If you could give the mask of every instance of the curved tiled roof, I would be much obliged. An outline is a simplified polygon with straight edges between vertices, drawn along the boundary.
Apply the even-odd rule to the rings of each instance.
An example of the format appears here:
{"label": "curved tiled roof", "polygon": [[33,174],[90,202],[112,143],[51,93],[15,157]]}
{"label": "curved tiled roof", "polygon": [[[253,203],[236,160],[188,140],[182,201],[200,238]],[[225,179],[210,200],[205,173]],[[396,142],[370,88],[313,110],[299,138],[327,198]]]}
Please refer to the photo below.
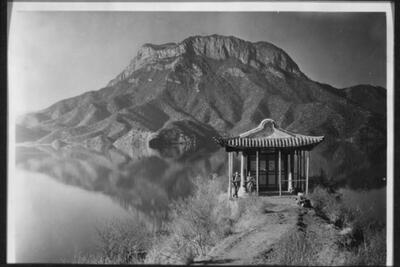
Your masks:
{"label": "curved tiled roof", "polygon": [[215,140],[220,146],[240,149],[241,148],[287,148],[310,147],[315,146],[324,140],[324,136],[310,136],[293,133],[279,128],[273,120],[269,119],[264,119],[259,126],[236,137],[222,138],[215,138]]}

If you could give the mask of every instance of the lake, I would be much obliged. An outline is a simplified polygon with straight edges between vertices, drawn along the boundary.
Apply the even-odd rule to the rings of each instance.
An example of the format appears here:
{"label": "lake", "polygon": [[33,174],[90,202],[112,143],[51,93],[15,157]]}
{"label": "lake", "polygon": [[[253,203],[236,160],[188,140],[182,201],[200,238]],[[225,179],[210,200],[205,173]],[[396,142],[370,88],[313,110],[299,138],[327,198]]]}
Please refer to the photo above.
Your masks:
{"label": "lake", "polygon": [[[70,262],[75,254],[94,251],[98,242],[96,229],[108,222],[136,216],[146,216],[157,223],[165,220],[168,213],[168,206],[173,200],[191,194],[192,186],[191,178],[198,176],[205,177],[220,176],[227,180],[227,154],[221,149],[198,149],[194,151],[187,151],[178,145],[143,151],[131,151],[128,155],[113,149],[106,151],[92,151],[80,146],[75,146],[56,149],[48,145],[35,146],[19,145],[16,151],[16,168],[15,177],[10,177],[9,212],[9,236],[13,236],[11,247],[15,247],[14,262]],[[368,153],[350,144],[326,143],[316,148],[311,157],[311,176],[314,182],[319,179],[330,180],[334,179],[339,187],[370,190],[372,197],[380,201],[374,201],[383,206],[381,210],[385,210],[385,168],[386,164],[385,157],[377,157],[376,153],[382,149],[370,149]],[[355,190],[353,202],[363,202]],[[234,163],[234,170],[239,168],[238,157]]]}

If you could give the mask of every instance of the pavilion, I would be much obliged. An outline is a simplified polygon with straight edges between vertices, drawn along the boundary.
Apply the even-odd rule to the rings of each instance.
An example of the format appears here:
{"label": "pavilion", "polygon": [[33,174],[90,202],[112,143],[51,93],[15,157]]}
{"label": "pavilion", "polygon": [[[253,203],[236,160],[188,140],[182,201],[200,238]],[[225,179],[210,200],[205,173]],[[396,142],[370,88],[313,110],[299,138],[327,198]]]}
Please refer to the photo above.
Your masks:
{"label": "pavilion", "polygon": [[233,153],[240,153],[240,175],[241,179],[238,193],[239,197],[246,196],[245,177],[250,171],[250,175],[256,178],[256,190],[257,194],[264,192],[275,192],[282,196],[282,191],[292,192],[294,190],[308,194],[309,182],[309,171],[310,151],[324,139],[324,136],[308,136],[290,132],[279,127],[273,119],[265,119],[255,128],[243,133],[238,136],[225,138],[219,137],[214,140],[228,152],[228,166],[229,184],[228,193],[230,198],[232,195]]}

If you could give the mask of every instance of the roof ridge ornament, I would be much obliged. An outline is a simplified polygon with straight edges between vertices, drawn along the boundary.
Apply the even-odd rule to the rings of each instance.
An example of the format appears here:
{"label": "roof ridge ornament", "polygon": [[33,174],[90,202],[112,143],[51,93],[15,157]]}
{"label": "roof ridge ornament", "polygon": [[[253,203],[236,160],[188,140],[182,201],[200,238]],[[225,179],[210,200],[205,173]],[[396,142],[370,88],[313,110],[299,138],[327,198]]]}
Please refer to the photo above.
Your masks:
{"label": "roof ridge ornament", "polygon": [[275,121],[276,120],[274,120],[270,118],[266,118],[261,121],[257,127],[243,133],[239,134],[239,137],[244,138],[242,137],[246,137],[252,134],[263,130],[268,126],[270,125],[272,130],[273,130],[274,132],[275,128],[279,128],[279,127]]}

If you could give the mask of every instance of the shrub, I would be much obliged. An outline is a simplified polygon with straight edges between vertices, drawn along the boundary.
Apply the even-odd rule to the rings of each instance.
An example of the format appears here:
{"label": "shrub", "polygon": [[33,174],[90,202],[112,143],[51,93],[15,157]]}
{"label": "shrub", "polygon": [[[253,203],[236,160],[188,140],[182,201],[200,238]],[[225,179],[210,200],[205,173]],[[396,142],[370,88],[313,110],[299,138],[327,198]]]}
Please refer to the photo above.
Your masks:
{"label": "shrub", "polygon": [[385,199],[385,189],[384,189],[365,191],[355,191],[347,189],[343,189],[341,190],[343,202],[354,214],[352,221],[349,223],[353,229],[351,236],[354,240],[353,245],[348,248],[351,252],[346,264],[357,265],[386,265],[386,236],[385,209],[383,208]]}
{"label": "shrub", "polygon": [[170,235],[160,236],[155,240],[154,240],[152,248],[149,251],[144,262],[144,263],[149,264],[183,264],[187,265],[193,262],[197,254],[193,251],[193,247],[189,245],[186,241],[180,238],[179,235],[169,234]]}
{"label": "shrub", "polygon": [[330,192],[326,189],[321,187],[316,187],[310,195],[311,202],[312,206],[315,210],[316,214],[332,223],[336,226],[343,227],[350,224],[359,214],[358,210],[354,209],[343,203],[342,199],[343,195],[340,193]]}
{"label": "shrub", "polygon": [[79,255],[75,258],[76,263],[125,264],[149,263],[154,264],[188,264],[193,262],[196,257],[206,255],[213,246],[221,239],[233,233],[235,224],[244,214],[247,219],[251,215],[266,213],[267,202],[259,198],[252,197],[238,201],[229,201],[225,189],[226,185],[221,178],[214,177],[210,179],[198,177],[193,180],[194,189],[193,194],[185,198],[176,200],[170,204],[168,218],[157,232],[153,233],[152,229],[148,228],[149,223],[139,219],[122,222],[114,222],[98,230],[100,244],[97,254]]}
{"label": "shrub", "polygon": [[223,237],[232,233],[232,229],[234,222],[232,218],[232,209],[224,191],[222,191],[221,179],[216,178],[208,179],[198,177],[193,180],[194,187],[194,191],[192,195],[184,199],[180,199],[175,201],[170,205],[169,220],[166,226],[168,234],[162,237],[163,241],[155,244],[146,259],[147,263],[161,263],[166,262],[174,264],[185,264],[193,261],[195,257],[204,255]]}
{"label": "shrub", "polygon": [[79,263],[116,264],[136,264],[144,262],[144,259],[151,243],[151,233],[144,221],[140,220],[131,219],[124,221],[115,221],[105,224],[104,227],[97,229],[99,241],[97,252],[89,254],[79,254],[75,256],[74,262]]}
{"label": "shrub", "polygon": [[168,225],[168,230],[181,238],[191,245],[198,255],[205,255],[207,249],[215,243],[216,236],[219,232],[218,217],[218,213],[214,212],[218,206],[218,197],[221,192],[215,184],[215,180],[210,180],[206,181],[200,178],[196,178],[194,182],[195,186],[195,194],[183,200],[172,203],[170,211],[170,222]]}
{"label": "shrub", "polygon": [[328,193],[327,189],[320,187],[316,187],[310,195],[311,203],[316,212],[316,214],[325,219],[333,223],[339,223],[340,218],[341,214],[341,207],[337,200],[339,196],[332,194]]}
{"label": "shrub", "polygon": [[316,187],[310,196],[314,208],[317,214],[340,227],[348,227],[349,231],[338,238],[337,242],[340,247],[351,252],[347,258],[347,264],[352,265],[384,265],[386,260],[386,245],[385,222],[384,210],[382,210],[382,204],[378,201],[384,201],[384,191],[357,191],[346,189],[342,189],[337,193],[329,193],[325,188]]}
{"label": "shrub", "polygon": [[365,265],[382,266],[386,265],[386,232],[385,228],[378,231],[370,231],[365,233],[363,242],[357,247],[353,249],[351,253],[346,260],[346,265]]}

